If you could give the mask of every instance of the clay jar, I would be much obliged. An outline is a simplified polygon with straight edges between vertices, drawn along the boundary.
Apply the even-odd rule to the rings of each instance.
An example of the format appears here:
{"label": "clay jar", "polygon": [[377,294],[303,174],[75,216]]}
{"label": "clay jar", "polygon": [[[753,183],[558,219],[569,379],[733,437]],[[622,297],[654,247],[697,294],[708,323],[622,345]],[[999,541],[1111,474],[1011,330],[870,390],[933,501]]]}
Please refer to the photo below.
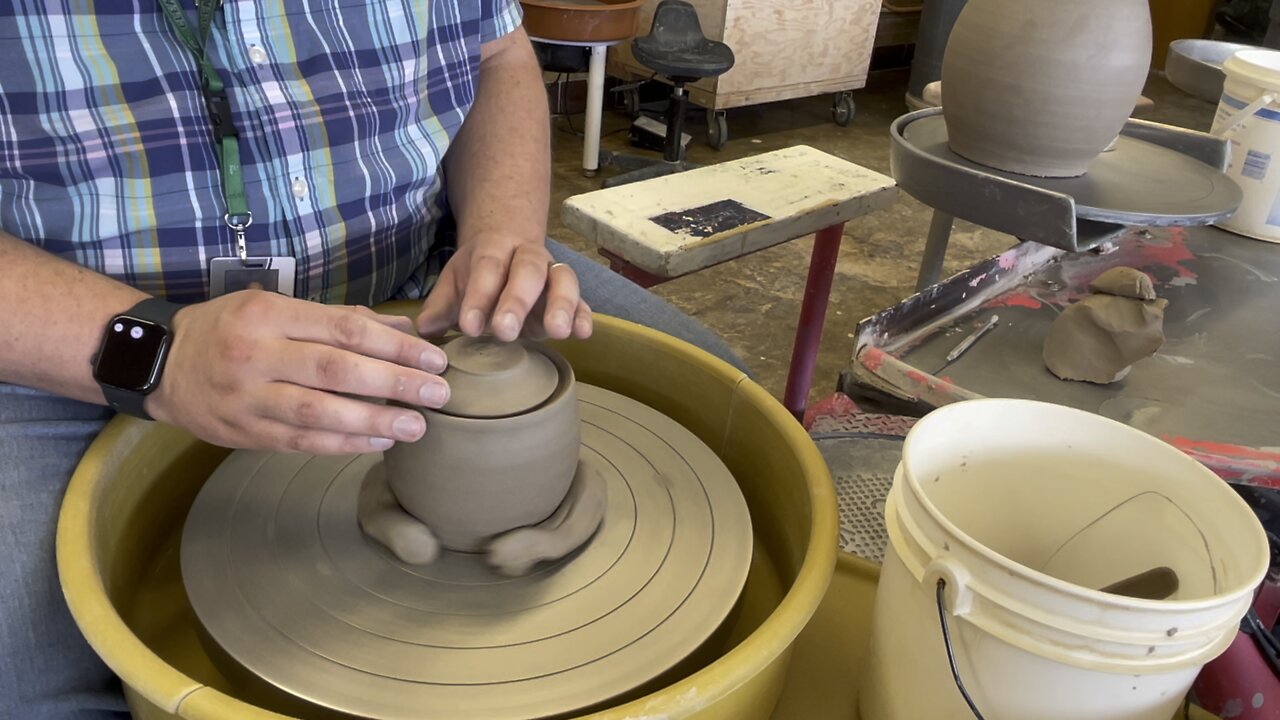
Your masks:
{"label": "clay jar", "polygon": [[443,376],[452,388],[449,402],[439,410],[417,408],[426,417],[427,431],[418,442],[398,444],[384,454],[388,483],[402,507],[429,527],[444,548],[465,552],[481,552],[496,535],[545,520],[558,508],[571,485],[579,459],[580,432],[574,373],[565,359],[541,345],[526,341],[504,343],[493,339],[461,337],[442,346],[451,363]]}
{"label": "clay jar", "polygon": [[1152,29],[1148,0],[969,0],[954,26],[944,58],[942,73],[942,104],[952,150],[960,156],[991,168],[1038,177],[1075,177],[1084,174],[1091,162],[1117,138],[1140,97],[1149,71],[1152,51]]}

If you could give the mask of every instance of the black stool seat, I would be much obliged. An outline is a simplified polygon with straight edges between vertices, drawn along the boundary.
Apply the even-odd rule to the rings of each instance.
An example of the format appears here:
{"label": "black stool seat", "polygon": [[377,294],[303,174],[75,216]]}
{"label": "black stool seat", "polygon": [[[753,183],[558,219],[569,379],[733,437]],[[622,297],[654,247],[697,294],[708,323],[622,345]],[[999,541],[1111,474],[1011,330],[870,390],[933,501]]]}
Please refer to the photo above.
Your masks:
{"label": "black stool seat", "polygon": [[719,76],[732,68],[735,62],[734,53],[728,45],[708,38],[703,33],[694,6],[680,0],[663,0],[656,10],[650,34],[633,40],[632,48],[636,61],[670,78],[696,79]]}
{"label": "black stool seat", "polygon": [[[658,164],[642,164],[636,169],[607,179],[603,186],[610,187],[683,171],[694,166],[685,161],[682,141],[685,110],[688,98],[685,86],[702,78],[719,76],[734,67],[735,57],[731,48],[724,43],[707,38],[702,31],[696,8],[686,0],[662,0],[656,9],[649,35],[633,39],[631,44],[634,57],[639,63],[670,79],[672,86],[667,108],[663,160]],[[629,165],[639,159],[616,155],[611,157],[611,165]]]}

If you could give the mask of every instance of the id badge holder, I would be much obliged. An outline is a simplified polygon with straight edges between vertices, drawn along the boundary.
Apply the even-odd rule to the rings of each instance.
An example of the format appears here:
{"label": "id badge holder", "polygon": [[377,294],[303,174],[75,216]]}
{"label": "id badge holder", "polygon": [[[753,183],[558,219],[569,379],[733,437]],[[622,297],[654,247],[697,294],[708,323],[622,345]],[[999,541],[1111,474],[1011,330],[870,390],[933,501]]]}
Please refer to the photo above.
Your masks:
{"label": "id badge holder", "polygon": [[252,223],[252,213],[233,219],[229,215],[223,219],[236,235],[238,257],[213,258],[210,263],[210,296],[215,297],[247,289],[259,289],[293,297],[295,292],[296,258],[284,256],[266,256],[254,257],[248,255],[244,231]]}
{"label": "id badge holder", "polygon": [[290,297],[294,297],[296,270],[296,260],[291,257],[274,256],[260,257],[247,257],[241,258],[213,258],[210,264],[210,294],[214,297],[247,289],[260,289],[278,293]]}

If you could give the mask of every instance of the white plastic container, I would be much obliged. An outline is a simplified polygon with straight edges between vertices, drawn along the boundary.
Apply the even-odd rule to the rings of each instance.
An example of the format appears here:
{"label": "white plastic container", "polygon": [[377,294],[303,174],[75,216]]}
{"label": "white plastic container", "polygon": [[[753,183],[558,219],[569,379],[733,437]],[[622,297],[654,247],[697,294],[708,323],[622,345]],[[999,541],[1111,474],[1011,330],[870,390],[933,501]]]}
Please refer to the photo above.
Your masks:
{"label": "white plastic container", "polygon": [[[869,663],[859,698],[862,720],[952,720],[973,718],[953,678],[941,630],[937,593],[939,579],[945,582],[945,610],[960,678],[985,720],[1170,720],[1204,664],[1221,654],[1232,641],[1268,566],[1268,546],[1262,526],[1248,506],[1222,480],[1178,450],[1142,432],[1094,414],[1056,405],[1020,400],[978,400],[947,406],[925,417],[911,432],[885,511],[890,541],[877,593]],[[1143,600],[1104,593],[1097,589],[1157,567],[1172,567],[1181,582],[1175,595],[1165,601]]]}
{"label": "white plastic container", "polygon": [[1244,200],[1238,211],[1230,218],[1218,223],[1219,227],[1249,237],[1272,242],[1280,242],[1280,52],[1265,50],[1241,50],[1223,64],[1226,81],[1211,133],[1231,140],[1231,158],[1228,173],[1243,189]]}

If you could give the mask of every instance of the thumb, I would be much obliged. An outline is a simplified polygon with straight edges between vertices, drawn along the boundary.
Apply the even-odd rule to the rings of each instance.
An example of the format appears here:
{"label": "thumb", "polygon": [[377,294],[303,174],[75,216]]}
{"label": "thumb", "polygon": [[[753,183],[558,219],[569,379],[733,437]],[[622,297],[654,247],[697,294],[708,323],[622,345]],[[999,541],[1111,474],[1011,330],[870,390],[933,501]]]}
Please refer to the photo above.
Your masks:
{"label": "thumb", "polygon": [[443,274],[426,299],[416,321],[418,332],[423,338],[434,338],[442,335],[457,325],[460,307],[460,300],[456,285],[447,275]]}

